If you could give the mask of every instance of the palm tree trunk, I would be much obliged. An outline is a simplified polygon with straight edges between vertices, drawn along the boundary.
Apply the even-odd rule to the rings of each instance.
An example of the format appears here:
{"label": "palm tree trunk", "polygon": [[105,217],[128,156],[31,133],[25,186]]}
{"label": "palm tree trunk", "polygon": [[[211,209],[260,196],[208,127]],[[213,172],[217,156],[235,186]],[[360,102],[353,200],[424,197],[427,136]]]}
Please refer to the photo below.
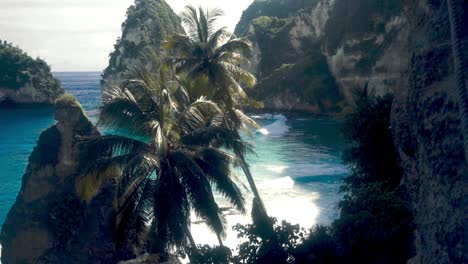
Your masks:
{"label": "palm tree trunk", "polygon": [[459,98],[460,115],[461,119],[462,127],[462,132],[464,143],[464,149],[465,159],[468,165],[468,97],[466,89],[464,72],[465,70],[463,50],[461,38],[462,38],[462,33],[461,28],[463,24],[460,17],[461,1],[453,0],[447,0],[447,3],[449,16],[451,31],[452,46],[454,63],[456,77],[456,81]]}
{"label": "palm tree trunk", "polygon": [[191,233],[190,229],[186,224],[184,227],[185,234],[186,232],[187,238],[188,238],[192,248],[194,249],[192,250],[197,250],[197,246]]}
{"label": "palm tree trunk", "polygon": [[217,238],[220,246],[223,247],[224,247],[223,242],[223,241],[220,234],[217,233],[216,236],[217,234]]}
{"label": "palm tree trunk", "polygon": [[247,163],[244,158],[241,158],[241,160],[242,168],[247,179],[250,187],[255,198],[263,205],[263,201],[261,199],[257,188],[252,175],[249,168]]}

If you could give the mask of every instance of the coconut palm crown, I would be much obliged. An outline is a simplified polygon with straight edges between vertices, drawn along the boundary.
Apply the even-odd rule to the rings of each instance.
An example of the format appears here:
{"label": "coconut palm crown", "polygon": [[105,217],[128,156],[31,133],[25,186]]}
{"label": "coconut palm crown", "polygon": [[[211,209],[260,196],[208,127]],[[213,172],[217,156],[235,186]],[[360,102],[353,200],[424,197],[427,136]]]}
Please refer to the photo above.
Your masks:
{"label": "coconut palm crown", "polygon": [[186,74],[188,78],[194,80],[200,84],[204,78],[207,79],[208,85],[199,85],[194,89],[188,89],[189,93],[199,97],[201,93],[217,103],[224,109],[229,109],[237,107],[239,101],[248,98],[242,87],[252,88],[255,84],[256,78],[241,66],[249,63],[246,57],[250,52],[252,47],[251,42],[244,38],[238,38],[228,32],[225,26],[216,30],[216,22],[223,14],[222,10],[218,9],[210,9],[196,8],[192,6],[187,6],[185,10],[180,16],[187,32],[187,35],[177,34],[169,36],[162,44],[163,48],[174,50],[178,53],[171,61],[175,67],[176,73],[181,74]]}
{"label": "coconut palm crown", "polygon": [[150,240],[156,252],[167,252],[173,248],[184,248],[189,241],[194,248],[195,244],[189,230],[190,222],[190,214],[192,210],[216,233],[221,244],[221,238],[225,232],[225,221],[213,196],[212,186],[224,196],[238,211],[245,212],[245,203],[241,191],[232,177],[231,167],[239,164],[238,158],[230,153],[249,151],[249,146],[240,140],[233,139],[232,132],[224,127],[222,112],[215,103],[202,97],[192,102],[183,87],[167,83],[163,73],[159,79],[146,72],[135,72],[124,88],[114,88],[107,91],[106,98],[100,116],[99,125],[112,130],[113,135],[84,139],[81,145],[83,155],[80,159],[83,164],[93,164],[85,169],[85,174],[77,185],[78,192],[87,200],[91,200],[98,191],[112,179],[116,184],[114,204],[117,232],[135,234],[133,239],[135,245],[142,247]]}
{"label": "coconut palm crown", "polygon": [[[260,128],[256,122],[249,118],[238,109],[241,102],[250,102],[242,87],[252,88],[255,84],[256,78],[241,66],[249,64],[247,57],[252,49],[251,42],[244,38],[238,38],[228,32],[225,27],[216,30],[216,22],[223,14],[222,10],[197,8],[189,5],[180,16],[188,35],[175,34],[170,36],[163,42],[162,47],[176,52],[177,56],[169,60],[175,68],[175,72],[186,76],[195,85],[187,85],[189,95],[195,97],[202,94],[217,103],[224,112],[225,126],[235,134],[237,140],[242,140],[237,129],[242,129],[250,134],[250,128]],[[258,219],[267,219],[267,214],[251,173],[245,157],[242,153],[235,153],[241,161],[241,165],[255,198],[253,211],[260,213]]]}

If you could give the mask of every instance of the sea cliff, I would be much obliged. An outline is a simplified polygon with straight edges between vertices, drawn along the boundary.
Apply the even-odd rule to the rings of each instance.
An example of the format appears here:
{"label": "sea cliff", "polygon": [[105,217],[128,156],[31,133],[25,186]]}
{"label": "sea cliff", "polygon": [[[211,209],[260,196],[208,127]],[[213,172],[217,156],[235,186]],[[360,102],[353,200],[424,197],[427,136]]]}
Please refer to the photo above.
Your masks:
{"label": "sea cliff", "polygon": [[5,41],[0,41],[0,105],[13,104],[54,104],[57,97],[63,93],[63,89],[59,81],[52,76],[50,67],[41,58],[33,59],[20,49]]}
{"label": "sea cliff", "polygon": [[120,85],[123,76],[128,70],[132,70],[136,67],[150,67],[157,66],[152,64],[161,62],[164,58],[165,54],[160,48],[161,41],[168,35],[175,33],[182,33],[183,29],[179,18],[164,0],[137,0],[134,5],[128,8],[126,21],[122,23],[122,36],[118,38],[113,51],[110,55],[109,63],[108,67],[104,70],[101,83],[103,91],[115,85]]}

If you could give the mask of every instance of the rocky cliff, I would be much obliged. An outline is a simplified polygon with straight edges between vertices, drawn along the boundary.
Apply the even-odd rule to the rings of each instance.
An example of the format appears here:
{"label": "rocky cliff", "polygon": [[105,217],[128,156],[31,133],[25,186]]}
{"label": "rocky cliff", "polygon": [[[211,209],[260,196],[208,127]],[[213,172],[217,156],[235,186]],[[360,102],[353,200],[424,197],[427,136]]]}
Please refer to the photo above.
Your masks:
{"label": "rocky cliff", "polygon": [[[409,38],[404,42],[405,52],[399,55],[411,58],[395,90],[395,102],[393,106],[392,127],[399,156],[404,175],[403,185],[407,190],[408,197],[412,205],[416,230],[415,237],[415,257],[408,263],[468,263],[466,239],[467,208],[466,197],[468,171],[464,156],[459,107],[459,100],[456,88],[448,13],[445,0],[409,0],[405,2],[405,14],[408,22]],[[468,61],[468,1],[458,1],[459,7],[465,13],[461,25],[463,29],[465,58],[461,60]],[[464,74],[468,77],[468,70]]]}
{"label": "rocky cliff", "polygon": [[382,94],[392,89],[399,78],[402,67],[407,64],[407,58],[399,56],[403,48],[400,43],[407,38],[406,20],[402,14],[401,2],[393,0],[374,1],[370,0],[311,0],[307,1],[291,0],[266,0],[264,1],[255,1],[244,13],[236,29],[236,35],[247,36],[254,44],[255,50],[251,67],[259,79],[259,83],[253,93],[254,97],[265,102],[266,107],[281,110],[303,110],[315,112],[333,112],[341,110],[351,98],[352,88],[361,87],[369,81],[369,87]]}
{"label": "rocky cliff", "polygon": [[63,94],[63,89],[59,81],[53,77],[50,71],[50,67],[41,59],[34,59],[29,56],[19,48],[0,40],[0,105],[11,104],[53,104],[59,95]]}
{"label": "rocky cliff", "polygon": [[154,62],[153,57],[161,61],[165,56],[164,52],[160,50],[160,44],[167,34],[179,33],[183,32],[180,20],[167,3],[163,0],[136,0],[134,5],[129,8],[127,12],[127,19],[122,25],[122,35],[117,41],[114,47],[115,50],[110,54],[109,66],[104,70],[102,84],[104,91],[107,87],[119,84],[125,71],[141,66],[150,66],[149,60]]}
{"label": "rocky cliff", "polygon": [[[468,263],[465,228],[466,224],[466,178],[468,174],[463,152],[458,95],[456,89],[448,12],[445,0],[385,0],[381,1],[361,0],[319,0],[315,1],[269,0],[255,2],[244,13],[235,33],[251,38],[256,48],[251,67],[260,79],[255,96],[272,109],[325,109],[317,102],[338,93],[349,101],[352,89],[368,82],[371,89],[380,94],[391,92],[395,97],[392,113],[392,128],[401,166],[404,174],[402,185],[407,190],[407,197],[413,211],[415,228],[414,254],[409,263]],[[468,1],[454,1],[461,5],[464,51],[468,55]],[[298,2],[307,3],[302,7],[298,7]],[[317,88],[325,93],[316,93]]]}
{"label": "rocky cliff", "polygon": [[25,263],[103,263],[107,261],[123,259],[119,254],[124,253],[115,251],[115,245],[109,222],[105,219],[106,209],[111,208],[112,196],[104,193],[90,204],[83,203],[75,193],[75,181],[78,176],[78,163],[76,158],[77,142],[81,137],[99,135],[98,131],[85,116],[79,104],[71,96],[63,96],[57,101],[55,114],[56,124],[42,133],[29,159],[29,163],[23,176],[21,189],[13,206],[9,212],[1,232],[0,241],[2,248],[1,260],[2,264]]}

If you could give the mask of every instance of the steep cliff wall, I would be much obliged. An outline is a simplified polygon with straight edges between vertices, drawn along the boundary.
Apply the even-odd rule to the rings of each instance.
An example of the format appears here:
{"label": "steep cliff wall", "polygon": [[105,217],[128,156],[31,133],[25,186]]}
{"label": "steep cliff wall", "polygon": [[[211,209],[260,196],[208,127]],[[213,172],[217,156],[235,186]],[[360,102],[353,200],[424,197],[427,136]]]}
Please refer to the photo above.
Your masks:
{"label": "steep cliff wall", "polygon": [[403,40],[407,39],[406,20],[402,14],[401,2],[393,0],[374,1],[370,0],[321,0],[301,1],[289,0],[271,1],[256,1],[244,13],[236,29],[236,34],[249,37],[254,44],[255,49],[251,68],[259,78],[258,88],[252,95],[257,99],[265,101],[267,108],[280,109],[297,109],[318,112],[341,111],[342,101],[346,102],[351,100],[351,91],[356,87],[362,87],[368,81],[371,88],[382,94],[392,90],[399,78],[401,70],[408,61],[406,57],[401,57]]}
{"label": "steep cliff wall", "polygon": [[0,106],[3,104],[53,104],[58,96],[63,94],[63,89],[57,79],[52,76],[50,67],[41,59],[34,59],[29,56],[19,48],[0,40]]}
{"label": "steep cliff wall", "polygon": [[[466,197],[468,171],[464,157],[458,104],[451,47],[449,19],[445,0],[408,0],[404,2],[410,31],[406,52],[399,55],[411,58],[401,80],[400,85],[396,87],[392,118],[392,127],[404,175],[403,186],[407,189],[408,197],[412,204],[416,231],[415,238],[416,255],[409,263],[468,263],[465,226],[467,222]],[[459,1],[464,10],[464,40],[465,54],[468,54],[468,1]],[[468,61],[465,55],[464,62]]]}
{"label": "steep cliff wall", "polygon": [[129,8],[127,12],[127,19],[122,25],[122,35],[117,41],[114,47],[115,50],[110,54],[109,66],[104,70],[102,82],[103,89],[109,86],[118,85],[125,71],[142,65],[148,67],[148,50],[155,51],[156,56],[160,59],[164,58],[164,52],[160,50],[160,44],[167,34],[179,33],[183,32],[180,20],[167,3],[163,0],[136,0],[134,5]]}

